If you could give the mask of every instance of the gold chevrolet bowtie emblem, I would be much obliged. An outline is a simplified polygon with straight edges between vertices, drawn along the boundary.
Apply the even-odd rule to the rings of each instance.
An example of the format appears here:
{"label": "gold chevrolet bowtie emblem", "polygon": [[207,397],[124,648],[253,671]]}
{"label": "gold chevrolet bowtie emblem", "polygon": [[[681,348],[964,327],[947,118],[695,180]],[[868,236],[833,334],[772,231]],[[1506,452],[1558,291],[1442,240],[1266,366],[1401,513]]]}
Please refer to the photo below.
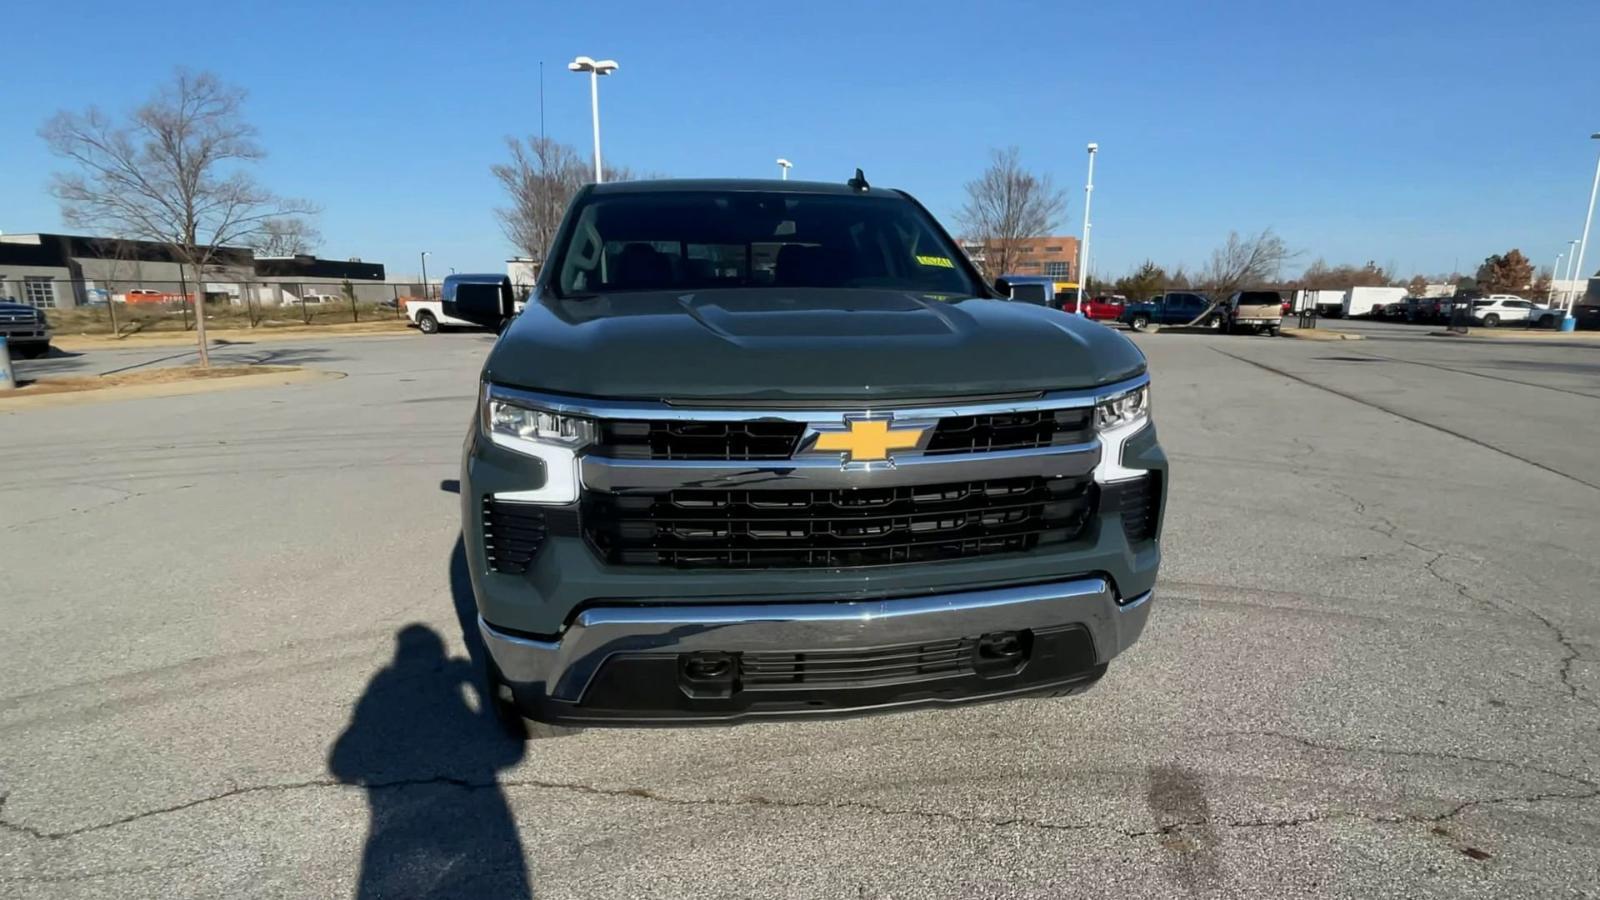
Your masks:
{"label": "gold chevrolet bowtie emblem", "polygon": [[889,459],[891,451],[917,448],[928,427],[922,426],[891,429],[889,420],[857,420],[849,422],[849,430],[823,432],[818,435],[814,449],[821,452],[835,451],[846,453],[850,462],[881,461]]}

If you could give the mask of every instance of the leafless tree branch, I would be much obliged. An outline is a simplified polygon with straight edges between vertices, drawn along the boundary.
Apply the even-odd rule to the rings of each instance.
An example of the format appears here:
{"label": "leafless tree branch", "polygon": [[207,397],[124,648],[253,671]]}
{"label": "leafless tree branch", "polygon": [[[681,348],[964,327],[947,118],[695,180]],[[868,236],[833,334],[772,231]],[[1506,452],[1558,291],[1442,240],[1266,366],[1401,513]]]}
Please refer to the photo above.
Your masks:
{"label": "leafless tree branch", "polygon": [[967,200],[955,217],[965,237],[983,247],[985,273],[992,278],[1011,271],[1022,255],[1020,248],[1029,240],[1048,235],[1067,211],[1066,192],[1055,187],[1049,175],[1036,176],[1022,167],[1018,147],[991,151],[991,164],[979,178],[965,185]]}
{"label": "leafless tree branch", "polygon": [[[60,112],[45,123],[40,132],[53,153],[71,165],[69,170],[54,174],[52,188],[68,224],[168,245],[176,258],[193,270],[198,292],[203,292],[203,273],[222,247],[253,242],[274,220],[317,211],[309,202],[280,198],[258,185],[243,167],[265,155],[255,142],[256,130],[242,118],[243,91],[223,84],[214,74],[180,71],[150,100],[119,122],[94,107],[80,113]],[[203,310],[197,310],[197,336],[202,364],[209,364],[205,346]]]}
{"label": "leafless tree branch", "polygon": [[[570,146],[545,137],[507,138],[506,143],[510,156],[509,162],[491,165],[491,172],[506,190],[510,204],[495,210],[505,235],[521,255],[542,262],[568,205],[578,190],[592,179],[592,164]],[[641,177],[627,168],[607,166],[603,168],[607,182],[635,180]]]}

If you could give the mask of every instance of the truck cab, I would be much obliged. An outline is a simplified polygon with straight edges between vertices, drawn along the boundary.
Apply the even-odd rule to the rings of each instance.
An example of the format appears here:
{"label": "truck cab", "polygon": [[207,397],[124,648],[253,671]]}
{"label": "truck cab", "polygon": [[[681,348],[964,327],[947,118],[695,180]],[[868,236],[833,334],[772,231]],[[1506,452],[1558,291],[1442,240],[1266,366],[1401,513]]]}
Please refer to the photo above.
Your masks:
{"label": "truck cab", "polygon": [[1180,326],[1193,324],[1214,329],[1219,328],[1222,321],[1222,315],[1216,311],[1200,320],[1213,305],[1209,297],[1202,293],[1187,291],[1169,291],[1146,302],[1129,304],[1122,310],[1118,320],[1136,331],[1143,331],[1153,324],[1160,326]]}
{"label": "truck cab", "polygon": [[1281,325],[1283,313],[1282,295],[1275,291],[1242,291],[1233,293],[1222,306],[1223,330],[1228,333],[1264,333],[1276,335]]}

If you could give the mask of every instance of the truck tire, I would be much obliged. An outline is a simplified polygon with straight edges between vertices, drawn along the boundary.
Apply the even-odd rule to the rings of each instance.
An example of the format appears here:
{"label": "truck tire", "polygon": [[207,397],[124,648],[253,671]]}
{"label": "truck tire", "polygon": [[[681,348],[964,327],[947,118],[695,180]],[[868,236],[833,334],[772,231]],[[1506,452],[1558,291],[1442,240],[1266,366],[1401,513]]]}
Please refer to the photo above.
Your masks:
{"label": "truck tire", "polygon": [[1145,331],[1150,323],[1150,318],[1146,315],[1140,314],[1132,317],[1129,324],[1132,330],[1137,331]]}
{"label": "truck tire", "polygon": [[1483,325],[1490,328],[1497,327],[1500,322],[1500,318],[1497,314],[1489,313],[1483,317]]}
{"label": "truck tire", "polygon": [[416,320],[417,326],[422,333],[430,335],[436,334],[441,330],[438,322],[431,312],[425,310],[418,313]]}
{"label": "truck tire", "polygon": [[1218,317],[1213,317],[1204,325],[1214,331],[1220,330],[1222,326],[1222,320]]}

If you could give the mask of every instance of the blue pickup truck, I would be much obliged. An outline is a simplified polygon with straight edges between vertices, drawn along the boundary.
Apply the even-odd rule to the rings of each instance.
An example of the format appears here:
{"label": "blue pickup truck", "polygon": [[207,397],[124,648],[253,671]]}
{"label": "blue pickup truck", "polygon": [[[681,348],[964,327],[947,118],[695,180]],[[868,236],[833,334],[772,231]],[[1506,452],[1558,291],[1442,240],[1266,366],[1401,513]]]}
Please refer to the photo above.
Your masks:
{"label": "blue pickup truck", "polygon": [[[1143,331],[1150,325],[1187,325],[1203,314],[1213,304],[1205,294],[1195,292],[1173,291],[1147,301],[1127,304],[1118,320],[1135,330]],[[1220,311],[1215,311],[1196,325],[1214,329],[1220,328],[1223,319]]]}

